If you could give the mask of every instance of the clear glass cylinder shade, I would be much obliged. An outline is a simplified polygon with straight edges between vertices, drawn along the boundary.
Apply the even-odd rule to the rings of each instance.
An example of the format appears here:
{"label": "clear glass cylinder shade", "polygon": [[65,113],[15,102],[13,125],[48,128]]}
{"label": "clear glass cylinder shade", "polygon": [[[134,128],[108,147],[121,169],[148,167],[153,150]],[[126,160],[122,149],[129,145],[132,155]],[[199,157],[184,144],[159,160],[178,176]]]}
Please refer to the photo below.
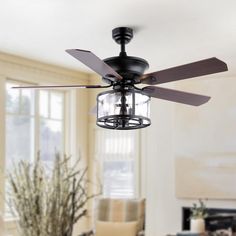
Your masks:
{"label": "clear glass cylinder shade", "polygon": [[117,91],[113,90],[108,92],[100,93],[97,97],[97,124],[102,127],[106,128],[115,129],[133,129],[142,128],[150,125],[150,97],[142,94],[138,91],[134,90]]}

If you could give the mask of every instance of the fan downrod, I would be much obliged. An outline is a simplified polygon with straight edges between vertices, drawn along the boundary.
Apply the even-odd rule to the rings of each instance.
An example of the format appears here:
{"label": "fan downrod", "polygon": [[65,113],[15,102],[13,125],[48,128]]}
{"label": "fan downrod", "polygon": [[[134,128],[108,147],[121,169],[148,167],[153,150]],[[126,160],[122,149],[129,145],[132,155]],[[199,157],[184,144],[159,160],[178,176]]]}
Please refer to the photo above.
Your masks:
{"label": "fan downrod", "polygon": [[115,41],[117,43],[121,45],[121,49],[120,56],[126,56],[125,45],[129,43],[133,37],[133,29],[126,27],[119,27],[112,30],[112,37]]}
{"label": "fan downrod", "polygon": [[[119,56],[104,59],[104,62],[114,69],[117,73],[121,75],[123,78],[121,82],[117,81],[116,84],[120,84],[125,85],[129,84],[134,85],[132,84],[140,83],[140,77],[149,66],[147,61],[141,58],[131,56],[127,56],[125,49],[125,45],[129,43],[133,37],[133,29],[126,27],[119,27],[112,30],[112,37],[115,41],[117,43],[121,45],[121,51],[119,55]],[[103,78],[104,82],[108,83],[109,84],[114,84],[112,80],[108,77],[109,78]]]}

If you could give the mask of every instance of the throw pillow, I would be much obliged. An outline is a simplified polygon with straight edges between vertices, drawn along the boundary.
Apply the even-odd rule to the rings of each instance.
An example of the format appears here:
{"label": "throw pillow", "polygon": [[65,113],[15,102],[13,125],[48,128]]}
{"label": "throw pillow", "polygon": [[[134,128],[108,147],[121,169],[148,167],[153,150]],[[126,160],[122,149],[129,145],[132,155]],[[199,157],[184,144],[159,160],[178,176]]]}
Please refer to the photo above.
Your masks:
{"label": "throw pillow", "polygon": [[97,221],[96,224],[96,236],[125,236],[135,236],[137,235],[138,227],[138,223],[137,221],[127,222],[113,222]]}

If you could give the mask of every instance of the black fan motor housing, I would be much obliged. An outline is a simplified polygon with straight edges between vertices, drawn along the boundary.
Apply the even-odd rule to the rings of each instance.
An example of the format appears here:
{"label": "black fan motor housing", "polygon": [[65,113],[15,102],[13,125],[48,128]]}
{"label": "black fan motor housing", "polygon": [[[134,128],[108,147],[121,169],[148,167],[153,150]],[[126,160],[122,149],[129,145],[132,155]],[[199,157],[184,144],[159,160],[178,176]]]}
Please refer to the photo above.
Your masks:
{"label": "black fan motor housing", "polygon": [[[141,58],[129,56],[116,56],[118,57],[113,57],[105,59],[104,62],[114,69],[115,71],[123,77],[123,81],[129,83],[140,83],[140,76],[143,75],[144,71],[148,69],[149,65],[147,61]],[[104,82],[111,83],[111,79],[110,81],[109,78],[103,78]]]}

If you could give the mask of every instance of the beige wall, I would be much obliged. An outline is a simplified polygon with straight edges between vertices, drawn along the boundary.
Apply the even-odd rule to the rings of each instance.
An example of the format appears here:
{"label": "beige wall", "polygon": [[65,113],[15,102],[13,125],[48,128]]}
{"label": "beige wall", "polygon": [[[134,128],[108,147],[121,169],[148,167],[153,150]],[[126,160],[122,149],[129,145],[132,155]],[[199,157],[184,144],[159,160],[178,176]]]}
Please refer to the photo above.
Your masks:
{"label": "beige wall", "polygon": [[[211,102],[199,107],[193,107],[182,105],[175,105],[174,103],[157,100],[152,99],[151,115],[152,123],[151,127],[143,131],[147,141],[144,147],[146,155],[143,156],[147,162],[146,172],[147,184],[147,236],[161,236],[170,233],[175,233],[181,230],[181,206],[191,206],[195,199],[177,199],[175,196],[175,161],[178,156],[182,155],[190,157],[200,155],[204,153],[211,153],[213,163],[216,156],[221,155],[226,155],[230,153],[232,157],[236,158],[236,140],[235,136],[236,122],[236,78],[228,78],[217,75],[207,78],[202,78],[186,81],[182,81],[176,84],[176,89],[198,93],[212,96]],[[212,207],[236,208],[236,200],[208,200],[207,206]],[[236,188],[234,184],[231,188]]]}

